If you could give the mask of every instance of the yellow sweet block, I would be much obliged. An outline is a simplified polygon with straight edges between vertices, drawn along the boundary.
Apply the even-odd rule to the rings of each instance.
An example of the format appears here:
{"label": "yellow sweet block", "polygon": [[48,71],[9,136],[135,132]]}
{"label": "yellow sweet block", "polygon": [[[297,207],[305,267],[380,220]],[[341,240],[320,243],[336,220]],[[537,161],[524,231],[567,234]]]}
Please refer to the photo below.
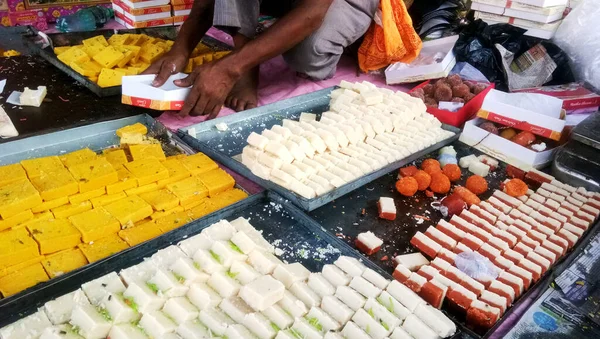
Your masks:
{"label": "yellow sweet block", "polygon": [[94,37],[83,40],[82,42],[84,46],[99,45],[106,47],[110,46],[109,45],[108,41],[106,40],[104,36],[100,35],[96,36],[94,36]]}
{"label": "yellow sweet block", "polygon": [[125,133],[133,133],[137,134],[146,135],[148,131],[146,126],[144,124],[140,123],[136,123],[134,124],[125,126],[116,130],[116,135],[122,138]]}
{"label": "yellow sweet block", "polygon": [[184,225],[194,220],[186,210],[181,212],[174,213],[158,219],[155,222],[159,229],[164,233],[165,233]]}
{"label": "yellow sweet block", "polygon": [[125,193],[129,196],[136,196],[140,195],[144,193],[150,192],[158,190],[158,186],[157,183],[152,183],[134,188],[127,190],[125,190]]}
{"label": "yellow sweet block", "polygon": [[175,213],[184,211],[184,208],[181,206],[176,206],[176,207],[165,211],[157,212],[153,213],[150,217],[152,220],[156,220],[162,217]]}
{"label": "yellow sweet block", "polygon": [[176,154],[178,155],[168,156],[166,159],[166,161],[173,160],[180,160],[185,158],[188,156],[185,154]]}
{"label": "yellow sweet block", "polygon": [[81,232],[83,242],[88,243],[104,237],[110,234],[117,233],[121,228],[119,221],[112,216],[112,215],[102,208],[97,208],[69,217],[69,221]]}
{"label": "yellow sweet block", "polygon": [[108,43],[113,46],[117,46],[122,45],[129,39],[129,35],[128,34],[122,35],[124,34],[114,34],[108,39]]}
{"label": "yellow sweet block", "polygon": [[211,52],[212,53],[208,53],[201,55],[202,59],[203,57],[204,63],[208,63],[213,61],[213,53]]}
{"label": "yellow sweet block", "polygon": [[120,72],[125,73],[125,75],[136,75],[135,71],[131,70],[127,68],[114,68],[115,71],[119,71]]}
{"label": "yellow sweet block", "polygon": [[202,65],[204,62],[204,57],[201,55],[193,58],[192,57],[193,67],[194,67]]}
{"label": "yellow sweet block", "polygon": [[43,267],[50,278],[54,278],[74,270],[87,264],[87,260],[82,251],[78,248],[72,248],[47,256],[42,262]]}
{"label": "yellow sweet block", "polygon": [[76,205],[85,201],[86,201],[105,195],[106,191],[105,187],[101,187],[101,188],[91,191],[83,193],[76,194],[69,197],[69,201],[72,205]]}
{"label": "yellow sweet block", "polygon": [[213,53],[213,58],[214,60],[218,60],[226,56],[232,52],[228,51],[219,51],[221,52],[217,52]]}
{"label": "yellow sweet block", "polygon": [[202,199],[191,200],[188,202],[184,204],[181,204],[182,208],[183,208],[186,210],[190,210],[195,208],[196,207],[207,203],[207,198],[200,198]]}
{"label": "yellow sweet block", "polygon": [[179,199],[170,191],[165,189],[161,189],[161,190],[144,193],[139,195],[142,199],[152,206],[155,211],[164,211],[169,210],[175,208],[179,205]]}
{"label": "yellow sweet block", "polygon": [[38,244],[31,238],[31,236],[25,227],[19,227],[17,228],[8,230],[0,233],[0,259],[0,268],[4,268],[16,265],[39,256]]}
{"label": "yellow sweet block", "polygon": [[169,177],[169,173],[168,169],[161,164],[158,160],[154,159],[144,159],[142,160],[136,160],[128,163],[124,165],[138,180],[138,185],[143,186]]}
{"label": "yellow sweet block", "polygon": [[60,46],[58,47],[54,47],[54,52],[57,56],[65,52],[71,48],[73,47],[71,46]]}
{"label": "yellow sweet block", "polygon": [[152,63],[162,56],[165,52],[165,49],[162,48],[156,45],[148,44],[144,44],[146,45],[143,45],[139,53],[139,59],[144,62],[148,63]]}
{"label": "yellow sweet block", "polygon": [[136,55],[135,52],[125,47],[122,47],[122,46],[117,48],[124,56],[117,64],[118,67],[121,68],[125,67]]}
{"label": "yellow sweet block", "polygon": [[122,47],[133,53],[133,57],[129,62],[129,64],[138,62],[139,54],[141,50],[141,47],[136,45],[123,45]]}
{"label": "yellow sweet block", "polygon": [[192,208],[188,211],[190,216],[194,219],[198,219],[203,217],[211,212],[212,212],[211,207],[208,202],[208,199],[205,199],[198,205]]}
{"label": "yellow sweet block", "polygon": [[35,217],[34,216],[31,210],[27,210],[9,218],[0,220],[0,231],[3,231],[21,224],[33,219]]}
{"label": "yellow sweet block", "polygon": [[180,161],[176,158],[169,157],[169,158],[161,163],[169,170],[169,178],[157,181],[159,188],[164,188],[168,184],[183,180],[184,179],[191,176],[190,172],[186,169]]}
{"label": "yellow sweet block", "polygon": [[31,211],[34,213],[38,213],[48,211],[54,208],[65,205],[69,203],[69,198],[68,196],[64,196],[57,199],[52,200],[43,202],[43,203],[32,208]]}
{"label": "yellow sweet block", "polygon": [[104,206],[116,201],[127,197],[126,193],[124,192],[121,192],[109,195],[105,195],[98,197],[90,199],[91,202],[94,208],[98,208],[102,206]]}
{"label": "yellow sweet block", "polygon": [[76,46],[75,46],[62,53],[57,56],[58,59],[67,65],[71,65],[70,64],[75,61],[78,62],[82,62],[89,61],[90,59],[89,55],[86,53],[84,49]]}
{"label": "yellow sweet block", "polygon": [[83,49],[90,58],[92,58],[96,55],[103,51],[106,47],[101,45],[91,45],[89,46],[84,46]]}
{"label": "yellow sweet block", "polygon": [[108,46],[99,53],[93,57],[94,61],[98,62],[101,66],[107,68],[111,68],[115,67],[118,63],[120,61],[126,56],[118,50],[113,46]]}
{"label": "yellow sweet block", "polygon": [[42,203],[40,195],[33,185],[29,181],[21,180],[0,187],[0,215],[3,219],[7,219],[32,208]]}
{"label": "yellow sweet block", "polygon": [[31,182],[35,187],[45,201],[51,201],[67,196],[75,194],[79,192],[79,185],[77,181],[75,181],[69,171],[63,168],[54,172],[31,178]]}
{"label": "yellow sweet block", "polygon": [[122,138],[121,136],[120,142],[121,146],[131,145],[142,144],[157,144],[161,143],[157,140],[151,137],[146,136],[138,133],[123,133]]}
{"label": "yellow sweet block", "polygon": [[145,38],[145,35],[139,34],[128,34],[128,38],[123,42],[129,45],[136,45],[140,46],[146,42],[149,39]]}
{"label": "yellow sweet block", "polygon": [[21,270],[26,267],[30,266],[36,263],[39,263],[46,257],[42,255],[39,255],[15,265],[7,267],[0,267],[0,278],[13,273]]}
{"label": "yellow sweet block", "polygon": [[34,213],[34,218],[31,220],[26,222],[21,226],[26,226],[31,223],[34,223],[39,221],[46,220],[54,219],[54,215],[52,212],[48,211],[40,213]]}
{"label": "yellow sweet block", "polygon": [[189,59],[187,64],[183,71],[184,73],[188,73],[188,74],[192,72],[194,68],[194,61],[193,59]]}
{"label": "yellow sweet block", "polygon": [[113,195],[120,192],[138,187],[138,180],[132,173],[128,171],[125,167],[122,166],[117,168],[118,180],[117,182],[113,184],[107,185],[106,190],[108,195]]}
{"label": "yellow sweet block", "polygon": [[51,173],[56,171],[56,170],[64,168],[64,167],[58,156],[48,156],[50,157],[34,158],[35,159],[22,160],[21,164],[27,173],[29,178],[40,176],[44,173]]}
{"label": "yellow sweet block", "polygon": [[27,175],[21,164],[16,164],[8,165],[0,167],[0,186],[15,182],[23,179],[27,180]]}
{"label": "yellow sweet block", "polygon": [[79,214],[92,209],[92,205],[90,201],[85,201],[78,204],[70,204],[58,207],[51,210],[55,218],[60,219],[65,219],[73,215]]}
{"label": "yellow sweet block", "polygon": [[100,71],[96,71],[92,69],[88,69],[84,64],[88,62],[86,62],[82,63],[73,61],[69,66],[74,70],[84,76],[89,77],[93,77],[98,75]]}
{"label": "yellow sweet block", "polygon": [[198,175],[218,168],[218,165],[211,159],[203,153],[196,153],[185,158],[181,159],[183,166],[193,175]]}
{"label": "yellow sweet block", "polygon": [[59,158],[65,167],[69,167],[77,165],[91,161],[97,159],[97,154],[93,151],[88,148],[85,148],[80,150],[61,156]]}
{"label": "yellow sweet block", "polygon": [[108,152],[103,155],[103,156],[113,167],[117,168],[124,164],[128,162],[127,157],[124,151],[122,150],[115,150],[117,151]]}
{"label": "yellow sweet block", "polygon": [[99,82],[98,81],[98,77],[97,76],[93,76],[91,77],[87,77],[89,80],[95,83]]}
{"label": "yellow sweet block", "polygon": [[129,73],[127,74],[137,75],[141,74],[144,70],[143,68],[130,66],[126,68],[127,69]]}
{"label": "yellow sweet block", "polygon": [[160,144],[143,144],[141,145],[130,145],[129,150],[132,157],[134,161],[139,160],[156,159],[162,161],[167,159],[164,153]]}
{"label": "yellow sweet block", "polygon": [[159,236],[163,233],[154,222],[146,222],[142,224],[128,229],[121,230],[118,234],[120,238],[127,242],[129,246],[134,246]]}
{"label": "yellow sweet block", "polygon": [[112,234],[93,242],[92,244],[83,243],[78,245],[79,249],[81,249],[87,260],[91,263],[107,257],[114,254],[122,251],[129,247],[126,242],[121,239],[117,234]]}
{"label": "yellow sweet block", "polygon": [[248,197],[248,195],[244,192],[238,189],[232,189],[218,194],[214,197],[209,198],[207,201],[207,208],[209,212],[213,212],[235,203]]}
{"label": "yellow sweet block", "polygon": [[117,201],[103,207],[103,208],[120,222],[122,226],[129,225],[148,217],[154,212],[151,206],[138,196],[130,196],[128,197]]}
{"label": "yellow sweet block", "polygon": [[199,177],[202,183],[208,188],[209,192],[209,196],[212,197],[217,194],[233,188],[235,184],[235,180],[226,172],[219,168],[205,173],[200,176]]}
{"label": "yellow sweet block", "polygon": [[28,223],[26,226],[39,246],[41,254],[47,254],[57,252],[65,249],[72,248],[81,242],[81,234],[69,221],[62,219],[51,219]]}
{"label": "yellow sweet block", "polygon": [[0,279],[0,291],[4,297],[11,296],[37,284],[48,280],[48,276],[40,263],[36,263],[6,276]]}
{"label": "yellow sweet block", "polygon": [[77,182],[79,182],[79,189],[81,193],[92,191],[109,185],[118,181],[118,174],[107,160],[99,157],[98,159],[70,167],[69,170]]}
{"label": "yellow sweet block", "polygon": [[124,72],[107,68],[103,68],[98,77],[98,85],[103,88],[116,86],[120,86],[122,83],[122,77],[128,74]]}
{"label": "yellow sweet block", "polygon": [[185,179],[178,182],[167,185],[167,189],[172,192],[180,199],[180,203],[182,206],[187,205],[194,201],[202,200],[208,196],[208,190],[205,185],[201,182],[199,178],[195,177],[190,177]]}

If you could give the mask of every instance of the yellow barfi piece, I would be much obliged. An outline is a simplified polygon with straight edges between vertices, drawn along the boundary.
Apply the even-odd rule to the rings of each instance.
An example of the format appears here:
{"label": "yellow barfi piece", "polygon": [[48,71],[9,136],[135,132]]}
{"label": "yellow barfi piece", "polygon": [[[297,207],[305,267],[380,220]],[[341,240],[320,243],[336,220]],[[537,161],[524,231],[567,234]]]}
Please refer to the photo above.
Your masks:
{"label": "yellow barfi piece", "polygon": [[29,178],[40,176],[44,173],[51,173],[56,171],[56,170],[64,168],[64,167],[58,156],[48,156],[50,157],[34,158],[35,159],[22,160],[21,164],[27,173]]}
{"label": "yellow barfi piece", "polygon": [[86,148],[61,156],[59,158],[65,167],[70,167],[91,161],[97,159],[97,154],[93,151],[88,148]]}
{"label": "yellow barfi piece", "polygon": [[146,144],[156,144],[160,143],[159,141],[151,137],[146,136],[139,133],[123,133],[122,138],[121,136],[120,142],[121,146],[125,145]]}
{"label": "yellow barfi piece", "polygon": [[[83,49],[90,58],[92,58],[96,55],[103,51],[106,47],[101,45],[91,45],[89,46],[84,46]],[[72,61],[71,66],[73,63]]]}
{"label": "yellow barfi piece", "polygon": [[208,195],[208,190],[205,185],[201,182],[199,178],[195,177],[190,177],[185,179],[178,182],[167,185],[167,189],[172,192],[180,199],[180,203],[182,206],[187,205],[192,202],[200,200],[206,198]]}
{"label": "yellow barfi piece", "polygon": [[83,62],[91,60],[89,56],[82,47],[73,46],[66,51],[56,56],[58,59],[67,65],[69,65],[73,62]]}
{"label": "yellow barfi piece", "polygon": [[133,53],[133,57],[129,62],[129,64],[138,62],[139,55],[141,48],[140,46],[132,45],[123,45],[122,47]]}
{"label": "yellow barfi piece", "polygon": [[173,160],[180,160],[185,158],[188,156],[185,154],[176,154],[178,155],[168,156],[166,159],[166,161]]}
{"label": "yellow barfi piece", "polygon": [[114,146],[114,147],[107,148],[102,150],[102,154],[105,155],[106,155],[113,152],[124,151],[124,149],[123,148]]}
{"label": "yellow barfi piece", "polygon": [[207,208],[209,211],[211,213],[218,210],[235,203],[246,198],[247,198],[247,194],[241,190],[237,189],[232,189],[218,194],[214,197],[209,198],[207,201]]}
{"label": "yellow barfi piece", "polygon": [[127,197],[126,193],[124,192],[121,192],[109,195],[105,195],[98,197],[90,199],[91,202],[94,208],[98,208],[102,206],[104,206],[116,201]]}
{"label": "yellow barfi piece", "polygon": [[151,215],[150,218],[153,220],[155,220],[168,215],[175,213],[184,211],[184,208],[181,206],[175,206],[177,207],[164,211],[156,212]]}
{"label": "yellow barfi piece", "polygon": [[135,223],[148,217],[154,212],[151,206],[138,196],[130,196],[128,197],[117,201],[103,207],[108,212],[120,222],[122,226]]}
{"label": "yellow barfi piece", "polygon": [[34,216],[31,210],[27,210],[9,218],[0,220],[0,231],[3,231],[21,224],[33,219],[35,217]]}
{"label": "yellow barfi piece", "polygon": [[99,82],[98,81],[98,77],[96,76],[94,77],[87,77],[89,80],[95,83]]}
{"label": "yellow barfi piece", "polygon": [[147,41],[147,39],[143,36],[145,35],[137,34],[128,34],[128,38],[123,42],[129,45],[135,45],[140,44],[140,45]]}
{"label": "yellow barfi piece", "polygon": [[117,233],[121,228],[119,221],[112,216],[112,215],[102,208],[97,208],[69,217],[69,221],[81,232],[83,242],[88,243],[104,237],[110,234]]}
{"label": "yellow barfi piece", "polygon": [[122,46],[116,48],[125,56],[117,63],[117,67],[122,68],[126,66],[135,56],[135,52],[129,49]]}
{"label": "yellow barfi piece", "polygon": [[164,233],[165,233],[184,225],[194,220],[187,211],[180,212],[174,213],[158,219],[155,222],[159,229]]}
{"label": "yellow barfi piece", "polygon": [[42,262],[44,269],[51,279],[74,270],[87,264],[88,262],[82,251],[78,248],[72,248],[47,256]]}
{"label": "yellow barfi piece", "polygon": [[54,52],[57,56],[65,52],[71,48],[73,47],[71,46],[60,46],[58,47],[54,47]]}
{"label": "yellow barfi piece", "polygon": [[204,62],[204,58],[201,54],[200,56],[195,57],[191,59],[193,63],[193,67],[201,66]]}
{"label": "yellow barfi piece", "polygon": [[15,182],[23,179],[27,180],[27,175],[21,164],[16,164],[8,165],[0,167],[0,186]]}
{"label": "yellow barfi piece", "polygon": [[129,196],[138,196],[144,193],[150,192],[158,190],[158,186],[157,183],[151,183],[146,185],[137,187],[138,188],[133,188],[125,191],[128,197]]}
{"label": "yellow barfi piece", "polygon": [[86,46],[98,45],[106,47],[110,46],[108,42],[103,35],[98,35],[91,38],[86,39],[82,41],[83,45]]}
{"label": "yellow barfi piece", "polygon": [[69,197],[69,202],[74,205],[105,195],[106,191],[107,190],[103,187],[100,188],[92,191],[76,194]]}
{"label": "yellow barfi piece", "polygon": [[111,68],[115,67],[118,63],[120,61],[126,56],[118,50],[113,46],[108,46],[99,53],[93,57],[94,61],[98,62],[102,67],[107,68]]}
{"label": "yellow barfi piece", "polygon": [[192,208],[188,211],[190,216],[195,220],[203,217],[208,214],[212,212],[211,207],[212,206],[208,203],[208,199],[204,199],[206,200],[201,201],[201,203],[196,206]]}
{"label": "yellow barfi piece", "polygon": [[166,160],[161,163],[169,170],[169,178],[157,181],[159,188],[164,188],[168,184],[183,180],[184,179],[191,176],[190,172],[186,169],[178,159],[171,158]]}
{"label": "yellow barfi piece", "polygon": [[147,44],[143,45],[139,53],[139,59],[144,62],[148,63],[152,63],[162,56],[165,52],[165,49],[159,46],[150,44]]}
{"label": "yellow barfi piece", "polygon": [[69,203],[69,198],[68,196],[64,196],[57,199],[52,200],[43,202],[43,203],[32,208],[31,211],[34,213],[38,213],[48,211],[54,208],[65,205]]}
{"label": "yellow barfi piece", "polygon": [[79,249],[81,249],[87,260],[91,263],[107,257],[119,252],[123,251],[129,247],[126,242],[121,239],[117,234],[112,234],[93,242],[92,244],[84,243],[78,245]]}
{"label": "yellow barfi piece", "polygon": [[165,189],[161,189],[161,190],[144,193],[139,195],[141,198],[153,207],[155,211],[164,211],[172,209],[179,205],[179,199],[170,191]]}
{"label": "yellow barfi piece", "polygon": [[70,204],[58,207],[51,210],[55,218],[65,219],[73,215],[79,214],[92,209],[92,205],[90,201],[85,201],[74,205]]}
{"label": "yellow barfi piece", "polygon": [[192,200],[188,202],[185,204],[181,204],[182,207],[186,210],[190,210],[196,207],[207,203],[207,198],[202,198],[200,199]]}
{"label": "yellow barfi piece", "polygon": [[127,157],[124,151],[122,150],[116,150],[116,151],[105,153],[103,156],[115,169],[128,162]]}
{"label": "yellow barfi piece", "polygon": [[219,168],[205,173],[200,176],[199,177],[202,183],[208,188],[209,192],[209,196],[212,197],[217,194],[233,188],[235,184],[233,177],[223,170]]}
{"label": "yellow barfi piece", "polygon": [[0,291],[4,297],[9,297],[37,284],[48,280],[48,276],[40,263],[36,263],[6,276],[0,279]]}
{"label": "yellow barfi piece", "polygon": [[114,68],[115,71],[119,71],[125,73],[125,75],[134,75],[138,74],[134,71],[127,68]]}
{"label": "yellow barfi piece", "polygon": [[26,226],[31,223],[37,222],[43,220],[47,220],[54,219],[54,216],[52,212],[48,211],[40,213],[34,213],[34,216],[32,220],[28,221],[18,227],[22,226]]}
{"label": "yellow barfi piece", "polygon": [[214,52],[213,54],[213,58],[214,60],[218,60],[222,58],[231,53],[230,51],[221,51],[219,52]]}
{"label": "yellow barfi piece", "polygon": [[69,66],[74,70],[80,74],[87,77],[94,77],[98,75],[100,71],[96,72],[96,71],[92,69],[88,69],[84,64],[88,62],[77,62],[73,61]]}
{"label": "yellow barfi piece", "polygon": [[98,159],[88,162],[70,167],[69,170],[77,182],[79,182],[79,189],[81,193],[92,191],[114,183],[118,181],[118,174],[107,160],[103,158],[98,158]]}
{"label": "yellow barfi piece", "polygon": [[112,195],[121,192],[138,187],[138,180],[135,176],[122,166],[117,169],[118,181],[113,184],[107,185],[106,190],[108,195]]}
{"label": "yellow barfi piece", "polygon": [[144,159],[142,160],[136,160],[128,163],[124,165],[138,180],[138,185],[143,186],[169,177],[169,173],[168,169],[161,164],[158,160],[154,159]]}
{"label": "yellow barfi piece", "polygon": [[187,64],[183,71],[184,73],[188,73],[188,74],[192,72],[194,68],[194,61],[193,59],[189,59]]}
{"label": "yellow barfi piece", "polygon": [[126,241],[130,246],[134,246],[141,243],[157,237],[162,234],[162,233],[158,226],[154,222],[150,221],[151,222],[146,222],[137,226],[119,231],[118,235],[122,239]]}
{"label": "yellow barfi piece", "polygon": [[47,254],[74,247],[81,242],[81,234],[68,220],[62,219],[50,219],[30,223],[26,226],[39,246],[41,254]]}
{"label": "yellow barfi piece", "polygon": [[166,160],[166,157],[164,153],[160,144],[143,144],[141,145],[130,145],[129,150],[134,161],[139,160],[156,159],[160,161]]}
{"label": "yellow barfi piece", "polygon": [[39,256],[38,244],[31,238],[31,236],[25,227],[19,227],[17,228],[8,230],[0,233],[0,259],[0,268],[4,268],[16,265]]}
{"label": "yellow barfi piece", "polygon": [[198,153],[188,156],[181,160],[184,167],[193,175],[198,175],[218,168],[218,165],[211,159],[203,153]]}
{"label": "yellow barfi piece", "polygon": [[7,219],[32,208],[42,203],[40,195],[33,185],[28,180],[21,180],[0,187],[0,215],[3,219]]}
{"label": "yellow barfi piece", "polygon": [[42,255],[39,255],[15,265],[7,267],[0,267],[0,278],[13,273],[19,271],[28,266],[30,266],[36,263],[39,263],[46,257]]}
{"label": "yellow barfi piece", "polygon": [[135,75],[141,74],[144,70],[144,69],[137,67],[129,66],[128,68],[127,66],[128,74]]}
{"label": "yellow barfi piece", "polygon": [[116,86],[120,86],[122,83],[122,77],[128,74],[124,72],[107,68],[103,68],[100,73],[98,77],[98,85],[103,88]]}
{"label": "yellow barfi piece", "polygon": [[121,137],[126,133],[132,133],[137,134],[146,135],[148,131],[146,126],[140,123],[136,123],[131,125],[125,126],[116,130],[116,135],[120,137]]}
{"label": "yellow barfi piece", "polygon": [[75,181],[70,172],[66,169],[63,168],[51,173],[44,174],[40,176],[31,178],[31,182],[35,187],[45,201],[50,201],[75,194],[79,192],[79,185],[77,181]]}
{"label": "yellow barfi piece", "polygon": [[108,39],[108,43],[113,46],[117,46],[122,45],[129,39],[129,35],[127,34],[114,34]]}

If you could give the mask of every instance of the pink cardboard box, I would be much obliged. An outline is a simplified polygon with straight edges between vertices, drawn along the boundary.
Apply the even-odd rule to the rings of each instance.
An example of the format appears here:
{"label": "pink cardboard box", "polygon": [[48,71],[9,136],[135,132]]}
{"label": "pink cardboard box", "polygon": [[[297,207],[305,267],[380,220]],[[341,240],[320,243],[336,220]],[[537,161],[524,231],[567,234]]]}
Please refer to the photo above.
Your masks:
{"label": "pink cardboard box", "polygon": [[29,25],[41,31],[48,30],[48,24],[45,16],[42,10],[28,10],[26,11],[14,12],[9,14],[10,21],[12,26],[27,26]]}
{"label": "pink cardboard box", "polygon": [[52,0],[47,1],[41,0],[5,0],[8,4],[8,8],[11,13],[19,12],[29,10],[37,10],[42,11],[48,23],[55,22],[59,17],[73,14],[82,8],[86,8],[91,6],[100,5],[110,8],[110,1],[108,0],[91,1],[81,0],[64,1]]}

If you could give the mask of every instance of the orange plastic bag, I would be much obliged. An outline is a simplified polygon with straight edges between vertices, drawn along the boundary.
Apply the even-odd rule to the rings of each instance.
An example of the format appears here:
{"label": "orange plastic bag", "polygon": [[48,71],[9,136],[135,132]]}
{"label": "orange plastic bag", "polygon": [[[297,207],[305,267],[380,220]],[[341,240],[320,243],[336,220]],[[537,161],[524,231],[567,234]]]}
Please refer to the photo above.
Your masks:
{"label": "orange plastic bag", "polygon": [[382,26],[374,22],[368,30],[360,47],[358,53],[359,66],[362,71],[366,72],[380,69],[387,66],[392,63],[397,62],[411,63],[420,53],[422,46],[422,42],[420,38],[413,28],[412,21],[402,0],[381,0],[380,6]]}

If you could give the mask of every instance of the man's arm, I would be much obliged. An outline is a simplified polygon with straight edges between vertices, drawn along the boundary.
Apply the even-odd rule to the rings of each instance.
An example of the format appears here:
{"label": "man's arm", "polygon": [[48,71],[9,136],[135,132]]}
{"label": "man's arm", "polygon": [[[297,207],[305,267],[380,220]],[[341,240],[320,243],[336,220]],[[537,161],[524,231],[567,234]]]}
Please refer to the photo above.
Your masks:
{"label": "man's arm", "polygon": [[196,115],[209,114],[211,119],[216,116],[226,97],[237,80],[245,73],[264,62],[291,49],[318,29],[321,25],[333,0],[303,0],[292,10],[280,19],[276,23],[257,38],[247,43],[241,48],[233,52],[221,60],[198,67],[189,77],[176,81],[176,84],[183,87],[194,86],[180,114],[185,116],[192,112]]}

